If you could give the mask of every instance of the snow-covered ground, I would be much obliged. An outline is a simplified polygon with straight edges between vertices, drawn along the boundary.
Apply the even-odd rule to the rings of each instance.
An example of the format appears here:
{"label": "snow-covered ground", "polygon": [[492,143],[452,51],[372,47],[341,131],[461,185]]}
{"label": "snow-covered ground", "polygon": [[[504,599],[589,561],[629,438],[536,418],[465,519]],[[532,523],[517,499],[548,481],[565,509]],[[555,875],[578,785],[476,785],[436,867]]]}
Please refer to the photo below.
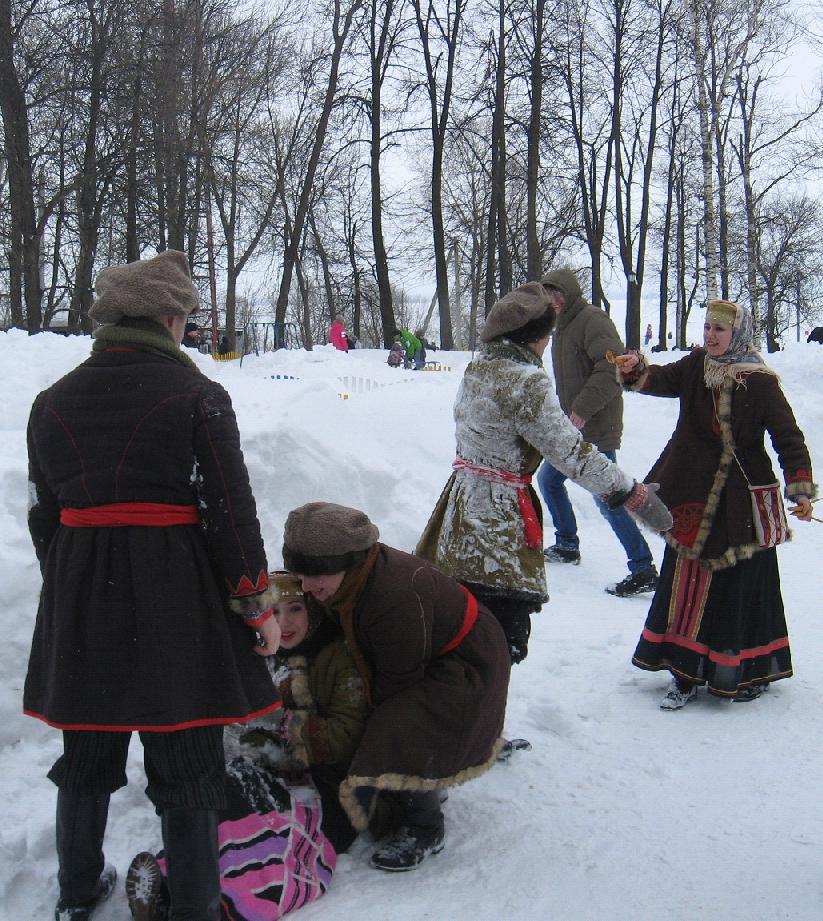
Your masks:
{"label": "snow-covered ground", "polygon": [[[796,673],[753,704],[735,704],[703,697],[676,714],[657,709],[668,676],[641,672],[629,664],[650,598],[614,599],[602,587],[626,574],[622,550],[587,493],[571,486],[582,537],[582,565],[549,570],[551,601],[535,619],[529,659],[513,671],[506,728],[509,735],[529,737],[534,747],[452,793],[446,805],[447,848],[412,874],[388,875],[368,868],[369,842],[361,841],[341,860],[329,894],[294,917],[306,921],[631,921],[821,921],[823,917],[823,628],[823,524],[797,524],[793,542],[778,549]],[[271,565],[279,565],[283,523],[290,508],[319,498],[362,507],[377,524],[386,543],[411,550],[449,473],[454,451],[451,406],[468,353],[431,353],[451,370],[417,373],[387,368],[383,351],[359,350],[346,356],[325,345],[310,353],[294,350],[222,365],[196,355],[203,370],[227,386],[235,405]],[[25,425],[33,396],[88,355],[89,339],[0,333],[0,361],[7,386],[0,445],[0,608],[4,640],[0,649],[0,920],[43,921],[51,917],[57,893],[53,832],[54,789],[44,775],[61,750],[60,733],[21,715],[21,695],[39,588],[39,574],[26,529]],[[139,741],[133,739],[128,787],[113,796],[105,851],[122,875],[135,851],[159,846],[159,824],[145,795]],[[823,466],[823,347],[802,343],[772,357],[820,471]],[[677,402],[628,395],[621,465],[639,477],[645,473],[673,431]],[[121,885],[95,918],[122,921],[130,917]],[[662,541],[653,537],[656,557],[662,556]]]}

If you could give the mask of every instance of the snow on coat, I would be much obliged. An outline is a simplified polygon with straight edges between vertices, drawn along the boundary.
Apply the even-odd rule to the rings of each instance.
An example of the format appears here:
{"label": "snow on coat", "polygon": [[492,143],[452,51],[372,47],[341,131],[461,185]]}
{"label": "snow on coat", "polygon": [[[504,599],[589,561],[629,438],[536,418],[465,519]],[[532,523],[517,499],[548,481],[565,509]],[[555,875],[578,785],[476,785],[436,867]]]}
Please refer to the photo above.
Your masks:
{"label": "snow on coat", "polygon": [[[586,441],[561,410],[552,381],[539,358],[532,350],[504,339],[490,343],[467,368],[456,399],[454,411],[458,457],[472,464],[503,471],[530,480],[543,458],[587,490],[602,498],[630,489],[633,480]],[[544,602],[548,600],[542,542],[527,541],[519,493],[525,487],[536,510],[540,505],[533,488],[482,476],[469,469],[456,469],[446,484],[415,551],[458,580],[480,584],[503,593]]]}

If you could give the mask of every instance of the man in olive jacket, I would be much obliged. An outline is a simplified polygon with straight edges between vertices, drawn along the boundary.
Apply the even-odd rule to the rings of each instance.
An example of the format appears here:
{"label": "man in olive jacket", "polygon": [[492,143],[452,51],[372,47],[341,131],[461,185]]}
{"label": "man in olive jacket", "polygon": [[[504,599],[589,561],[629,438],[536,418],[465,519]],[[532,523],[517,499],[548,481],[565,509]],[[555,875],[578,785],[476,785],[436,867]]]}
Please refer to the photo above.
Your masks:
{"label": "man in olive jacket", "polygon": [[[566,268],[548,272],[541,280],[558,316],[552,342],[552,360],[557,392],[562,409],[587,440],[614,462],[622,434],[622,391],[606,355],[607,351],[622,353],[625,349],[612,321],[604,312],[586,302],[575,274]],[[657,580],[657,573],[649,547],[631,516],[622,508],[611,510],[595,498],[598,507],[611,526],[627,555],[629,575],[619,583],[608,586],[606,590],[621,597],[654,590]],[[580,555],[576,520],[565,485],[566,476],[545,460],[538,473],[537,482],[552,519],[556,534],[555,544],[543,551],[550,562],[579,563]]]}

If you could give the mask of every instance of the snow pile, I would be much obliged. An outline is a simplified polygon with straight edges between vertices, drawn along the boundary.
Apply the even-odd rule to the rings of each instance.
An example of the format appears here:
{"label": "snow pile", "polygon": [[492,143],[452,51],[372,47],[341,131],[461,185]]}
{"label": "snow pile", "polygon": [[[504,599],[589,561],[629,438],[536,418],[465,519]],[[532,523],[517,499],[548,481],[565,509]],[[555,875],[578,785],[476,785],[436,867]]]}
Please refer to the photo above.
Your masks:
{"label": "snow pile", "polygon": [[[751,705],[702,698],[679,713],[662,713],[657,706],[668,677],[639,672],[629,662],[650,598],[614,599],[602,587],[626,574],[621,548],[587,494],[571,486],[584,554],[581,566],[549,569],[551,601],[535,621],[530,657],[513,672],[507,721],[509,735],[529,737],[535,747],[451,794],[446,806],[447,848],[415,872],[395,877],[368,868],[369,841],[360,841],[341,859],[330,893],[295,916],[305,921],[419,921],[448,918],[452,921],[686,921],[721,918],[725,921],[819,921],[823,916],[823,806],[819,791],[823,744],[823,632],[820,628],[823,524],[797,525],[794,541],[778,550],[797,675]],[[310,353],[294,350],[223,364],[195,355],[204,372],[220,381],[232,394],[271,565],[279,565],[283,523],[290,508],[320,498],[363,508],[380,527],[382,540],[411,550],[449,474],[455,448],[451,406],[468,353],[433,353],[452,370],[416,372],[388,368],[383,351],[358,350],[346,355],[326,345]],[[25,525],[27,490],[25,428],[32,397],[88,355],[89,339],[0,334],[8,396],[0,445],[0,598],[4,641],[0,653],[0,788],[5,811],[0,826],[0,920],[39,921],[51,917],[57,892],[53,835],[54,789],[44,775],[61,750],[60,734],[20,714],[22,689],[39,588],[39,574]],[[139,742],[133,740],[127,787],[112,798],[106,852],[122,876],[135,851],[159,846],[159,824],[145,795]],[[802,343],[772,357],[821,473],[823,466],[823,347]],[[672,433],[677,402],[628,395],[621,465],[636,476],[644,474]],[[121,884],[113,898],[94,917],[105,921],[129,916]],[[658,562],[663,542],[652,538]]]}

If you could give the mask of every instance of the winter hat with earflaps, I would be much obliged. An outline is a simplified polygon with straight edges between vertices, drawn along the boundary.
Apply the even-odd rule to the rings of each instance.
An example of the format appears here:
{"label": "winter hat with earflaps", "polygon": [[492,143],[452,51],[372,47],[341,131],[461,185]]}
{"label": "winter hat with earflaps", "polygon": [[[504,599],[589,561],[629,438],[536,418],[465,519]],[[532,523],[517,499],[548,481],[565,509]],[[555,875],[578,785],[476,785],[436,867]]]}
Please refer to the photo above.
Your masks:
{"label": "winter hat with earflaps", "polygon": [[97,322],[105,324],[117,323],[125,317],[144,318],[156,320],[164,316],[187,316],[197,307],[198,293],[192,282],[187,258],[184,253],[174,250],[166,250],[149,259],[105,268],[98,273],[95,284],[96,299],[89,311],[89,316]]}
{"label": "winter hat with earflaps", "polygon": [[480,335],[481,340],[487,343],[501,336],[519,329],[532,321],[541,318],[552,307],[540,282],[529,282],[509,292],[497,301],[491,309]]}
{"label": "winter hat with earflaps", "polygon": [[311,502],[291,511],[285,523],[283,554],[284,564],[289,571],[305,575],[316,575],[334,573],[350,569],[379,538],[379,530],[362,511],[333,503],[323,502]]}

